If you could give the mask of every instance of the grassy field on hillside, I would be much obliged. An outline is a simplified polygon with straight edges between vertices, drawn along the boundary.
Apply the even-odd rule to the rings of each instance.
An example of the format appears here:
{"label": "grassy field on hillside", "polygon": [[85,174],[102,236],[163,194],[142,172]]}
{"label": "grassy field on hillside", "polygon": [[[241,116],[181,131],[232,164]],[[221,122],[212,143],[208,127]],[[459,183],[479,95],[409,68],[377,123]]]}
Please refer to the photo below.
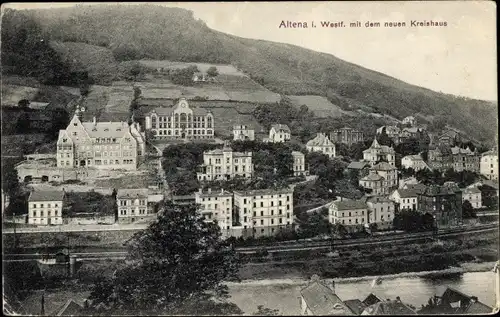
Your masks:
{"label": "grassy field on hillside", "polygon": [[296,96],[292,95],[288,96],[291,100],[293,104],[297,106],[306,105],[310,111],[313,111],[316,116],[321,117],[326,117],[330,116],[335,117],[340,117],[347,114],[353,114],[346,111],[342,110],[339,106],[335,105],[329,101],[326,97],[313,95]]}
{"label": "grassy field on hillside", "polygon": [[139,60],[139,63],[149,68],[155,69],[159,68],[174,69],[185,68],[194,65],[198,67],[199,71],[206,72],[210,67],[215,66],[220,74],[238,76],[245,77],[246,75],[239,71],[232,65],[224,65],[201,63],[193,63],[179,62],[164,60]]}
{"label": "grassy field on hillside", "polygon": [[16,85],[2,84],[1,89],[1,102],[2,106],[17,106],[19,101],[23,99],[34,100],[40,89],[41,88],[36,88],[32,87]]}

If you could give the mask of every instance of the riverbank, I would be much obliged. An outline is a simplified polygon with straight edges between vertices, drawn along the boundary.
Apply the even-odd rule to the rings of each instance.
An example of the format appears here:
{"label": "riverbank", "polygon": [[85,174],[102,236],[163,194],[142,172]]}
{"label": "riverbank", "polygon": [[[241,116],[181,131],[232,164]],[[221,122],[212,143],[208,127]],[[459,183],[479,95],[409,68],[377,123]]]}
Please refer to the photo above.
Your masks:
{"label": "riverbank", "polygon": [[[484,272],[490,271],[494,268],[495,262],[484,262],[480,263],[474,262],[467,262],[458,267],[454,267],[442,270],[438,270],[414,272],[405,272],[394,274],[371,276],[351,277],[345,278],[325,279],[325,281],[330,281],[335,280],[335,283],[350,283],[362,281],[371,281],[377,278],[384,280],[390,280],[400,278],[410,278],[425,277],[431,275],[441,275],[461,273]],[[297,278],[277,279],[264,279],[260,280],[254,279],[246,279],[239,282],[226,282],[225,284],[229,286],[240,285],[250,286],[275,285],[301,285],[307,283],[307,279],[296,277]]]}

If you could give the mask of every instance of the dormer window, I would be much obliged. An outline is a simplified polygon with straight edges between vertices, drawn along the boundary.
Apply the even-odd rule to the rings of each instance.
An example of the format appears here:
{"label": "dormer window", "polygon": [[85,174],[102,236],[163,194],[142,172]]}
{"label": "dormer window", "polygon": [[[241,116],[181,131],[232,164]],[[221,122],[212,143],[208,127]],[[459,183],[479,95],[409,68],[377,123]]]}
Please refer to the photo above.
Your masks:
{"label": "dormer window", "polygon": [[75,126],[77,126],[77,123],[75,122],[72,124]]}
{"label": "dormer window", "polygon": [[109,128],[105,128],[104,131],[109,131]]}
{"label": "dormer window", "polygon": [[121,131],[121,128],[117,128],[116,131]]}

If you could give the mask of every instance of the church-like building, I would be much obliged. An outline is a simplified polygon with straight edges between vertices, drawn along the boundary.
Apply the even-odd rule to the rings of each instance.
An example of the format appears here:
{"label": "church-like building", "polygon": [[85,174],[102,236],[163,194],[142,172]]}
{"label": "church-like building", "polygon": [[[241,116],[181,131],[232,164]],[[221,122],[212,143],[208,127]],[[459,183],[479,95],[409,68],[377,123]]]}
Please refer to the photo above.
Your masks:
{"label": "church-like building", "polygon": [[191,108],[185,98],[181,98],[173,107],[159,107],[146,114],[145,121],[145,130],[151,130],[155,139],[207,139],[214,138],[214,118],[212,112],[202,107]]}
{"label": "church-like building", "polygon": [[74,116],[65,130],[60,130],[57,143],[57,167],[64,168],[75,168],[90,167],[102,169],[117,169],[136,170],[141,157],[145,156],[145,134],[141,130],[139,123],[128,124],[127,122],[97,122],[95,116],[92,122],[81,122],[78,109]]}

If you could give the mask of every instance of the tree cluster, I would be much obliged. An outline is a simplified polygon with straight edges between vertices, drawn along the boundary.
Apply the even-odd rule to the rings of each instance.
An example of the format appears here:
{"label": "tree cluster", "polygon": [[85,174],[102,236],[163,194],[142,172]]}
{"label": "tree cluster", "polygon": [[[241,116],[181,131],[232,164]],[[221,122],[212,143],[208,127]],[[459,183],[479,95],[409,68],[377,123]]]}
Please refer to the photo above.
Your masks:
{"label": "tree cluster", "polygon": [[425,231],[429,231],[435,229],[434,219],[432,215],[428,213],[422,214],[412,210],[407,210],[403,209],[394,216],[393,223],[393,228],[396,230],[403,230],[408,232]]}
{"label": "tree cluster", "polygon": [[193,65],[185,68],[175,69],[170,69],[167,74],[167,77],[175,84],[185,86],[189,86],[193,85],[193,81],[192,80],[194,73],[198,72],[199,71],[197,67]]}

